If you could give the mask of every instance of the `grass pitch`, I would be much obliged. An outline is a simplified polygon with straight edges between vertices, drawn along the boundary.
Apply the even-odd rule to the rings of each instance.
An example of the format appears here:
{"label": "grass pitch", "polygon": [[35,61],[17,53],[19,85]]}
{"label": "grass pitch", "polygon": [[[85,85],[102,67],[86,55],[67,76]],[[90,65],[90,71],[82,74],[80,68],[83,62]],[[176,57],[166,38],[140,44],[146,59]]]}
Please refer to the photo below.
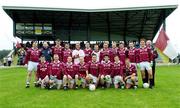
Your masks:
{"label": "grass pitch", "polygon": [[98,89],[92,92],[87,89],[73,90],[63,91],[65,90],[43,90],[39,88],[35,88],[32,84],[33,80],[31,82],[31,87],[28,89],[25,88],[26,70],[25,68],[14,68],[0,69],[0,108],[86,108],[126,108],[180,108],[180,66],[163,66],[157,67],[156,74],[156,85],[154,89],[142,89],[141,87],[142,83],[141,78],[139,72],[139,88],[136,90],[130,89],[132,90],[124,90],[116,89],[112,88],[103,90],[102,89]]}

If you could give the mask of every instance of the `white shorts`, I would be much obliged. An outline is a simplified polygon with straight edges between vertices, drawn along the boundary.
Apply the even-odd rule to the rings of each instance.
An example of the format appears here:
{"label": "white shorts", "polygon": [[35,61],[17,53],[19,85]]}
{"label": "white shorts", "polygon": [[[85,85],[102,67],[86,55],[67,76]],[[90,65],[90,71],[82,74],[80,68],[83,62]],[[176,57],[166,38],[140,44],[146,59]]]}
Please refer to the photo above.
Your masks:
{"label": "white shorts", "polygon": [[[127,84],[133,84],[133,82],[131,78],[128,78],[126,81]],[[138,77],[135,77],[135,85],[139,84],[138,83]]]}
{"label": "white shorts", "polygon": [[101,81],[103,76],[104,77],[103,81],[104,79],[106,83],[112,84],[112,80],[110,75],[104,75],[106,76],[102,75],[101,76]]}
{"label": "white shorts", "polygon": [[75,82],[75,80],[74,79],[70,79],[67,81],[71,84],[74,84]]}
{"label": "white shorts", "polygon": [[150,63],[148,62],[140,62],[140,70],[146,70],[144,69],[148,70],[152,69]]}
{"label": "white shorts", "polygon": [[114,80],[114,84],[122,83],[120,82],[124,79],[120,76],[119,75],[115,76],[113,80]]}
{"label": "white shorts", "polygon": [[28,63],[28,72],[37,71],[37,68],[38,62],[34,62],[30,61]]}
{"label": "white shorts", "polygon": [[90,79],[91,79],[94,81],[92,82],[96,84],[98,79],[97,77],[92,75],[93,74],[89,74]]}

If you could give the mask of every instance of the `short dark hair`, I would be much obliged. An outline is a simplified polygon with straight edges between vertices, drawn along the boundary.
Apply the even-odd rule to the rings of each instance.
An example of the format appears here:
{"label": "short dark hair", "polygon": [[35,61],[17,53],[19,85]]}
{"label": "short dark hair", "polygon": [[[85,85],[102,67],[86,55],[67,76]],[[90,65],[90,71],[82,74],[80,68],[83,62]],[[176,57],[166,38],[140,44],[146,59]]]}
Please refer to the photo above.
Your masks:
{"label": "short dark hair", "polygon": [[96,54],[92,54],[92,56],[98,56]]}

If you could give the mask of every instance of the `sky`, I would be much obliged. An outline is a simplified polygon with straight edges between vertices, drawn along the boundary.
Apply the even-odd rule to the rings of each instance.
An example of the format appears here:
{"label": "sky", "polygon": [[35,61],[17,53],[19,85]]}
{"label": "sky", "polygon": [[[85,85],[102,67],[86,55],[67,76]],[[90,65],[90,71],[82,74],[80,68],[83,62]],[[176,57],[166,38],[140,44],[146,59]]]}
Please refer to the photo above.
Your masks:
{"label": "sky", "polygon": [[[95,0],[90,0],[91,2],[89,3],[94,5],[84,5],[82,4],[87,4],[86,0],[53,0],[54,2],[50,1],[52,0],[0,0],[0,50],[5,49],[12,49],[13,47],[13,42],[17,42],[18,40],[20,43],[20,40],[16,38],[14,38],[13,33],[13,22],[11,18],[6,14],[2,8],[2,6],[7,5],[12,5],[19,6],[17,5],[24,6],[30,6],[35,7],[35,6],[39,7],[42,6],[42,5],[38,5],[43,1],[43,6],[48,7],[58,7],[65,8],[62,6],[65,6],[71,8],[79,8],[81,5],[81,8],[85,9],[89,8],[90,9],[102,8],[107,7],[107,8],[123,6],[128,6],[133,4],[135,3],[130,3],[126,2],[129,0],[111,0],[103,2],[103,5],[101,5],[100,0],[99,1]],[[170,39],[173,43],[179,53],[180,51],[180,26],[179,28],[180,22],[180,8],[177,8],[171,15],[167,17],[166,22],[166,32]],[[137,3],[137,5],[143,5],[145,6],[151,3],[162,4],[168,3],[168,2],[172,0],[145,0],[147,2],[142,2],[143,0],[139,0],[140,2]],[[94,2],[98,2],[100,3],[96,3],[97,5],[94,4]],[[180,3],[178,0],[178,5],[180,5]],[[157,32],[156,39],[158,35],[158,33]],[[80,2],[81,2],[81,4],[77,3]],[[119,3],[116,2],[118,1]]]}

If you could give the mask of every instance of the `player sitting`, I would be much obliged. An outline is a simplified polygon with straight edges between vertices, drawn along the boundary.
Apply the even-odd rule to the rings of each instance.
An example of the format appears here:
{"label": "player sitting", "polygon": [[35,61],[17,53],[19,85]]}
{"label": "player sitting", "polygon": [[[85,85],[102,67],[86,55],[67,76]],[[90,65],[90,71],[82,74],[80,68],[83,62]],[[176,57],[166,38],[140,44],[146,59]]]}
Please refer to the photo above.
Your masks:
{"label": "player sitting", "polygon": [[67,63],[64,64],[64,73],[63,80],[64,90],[66,90],[68,88],[72,89],[74,87],[75,79],[74,81],[77,69],[77,66],[72,63],[72,57],[69,56],[67,59]]}
{"label": "player sitting", "polygon": [[109,88],[112,83],[111,74],[112,69],[111,71],[111,65],[112,65],[109,59],[109,56],[107,55],[104,56],[104,61],[102,61],[100,69],[100,74],[99,75],[100,79],[100,83],[103,89],[106,87]]}
{"label": "player sitting", "polygon": [[53,59],[54,57],[54,61],[51,63],[50,64],[50,70],[49,68],[50,76],[49,74],[50,78],[49,82],[50,86],[49,89],[55,88],[60,89],[62,85],[63,73],[62,75],[63,66],[61,62],[59,60],[59,56],[56,54],[54,54]]}
{"label": "player sitting", "polygon": [[86,80],[88,73],[88,67],[86,63],[84,61],[84,57],[81,57],[79,58],[80,62],[77,66],[78,66],[77,74],[75,76],[76,88],[77,90],[79,86],[82,86],[84,89],[86,86]]}
{"label": "player sitting", "polygon": [[37,87],[41,86],[41,88],[49,87],[48,86],[49,78],[48,74],[49,72],[48,67],[49,69],[49,63],[45,61],[45,56],[42,55],[40,59],[40,62],[37,67],[37,76],[38,80],[36,84]]}
{"label": "player sitting", "polygon": [[97,57],[94,53],[92,56],[92,61],[89,62],[89,73],[87,77],[87,83],[90,84],[94,84],[96,88],[98,84],[98,82],[99,68],[100,64],[101,63],[97,62]]}
{"label": "player sitting", "polygon": [[125,70],[125,74],[126,88],[128,89],[132,87],[134,87],[134,89],[136,89],[138,85],[138,80],[136,66],[130,63],[130,62],[129,58],[126,58],[125,63],[126,65]]}
{"label": "player sitting", "polygon": [[124,89],[124,86],[125,84],[123,80],[123,70],[124,66],[122,62],[120,61],[118,56],[115,56],[114,59],[115,62],[113,63],[111,68],[112,70],[111,76],[113,77],[114,85],[114,86],[116,89],[120,87],[122,89]]}

